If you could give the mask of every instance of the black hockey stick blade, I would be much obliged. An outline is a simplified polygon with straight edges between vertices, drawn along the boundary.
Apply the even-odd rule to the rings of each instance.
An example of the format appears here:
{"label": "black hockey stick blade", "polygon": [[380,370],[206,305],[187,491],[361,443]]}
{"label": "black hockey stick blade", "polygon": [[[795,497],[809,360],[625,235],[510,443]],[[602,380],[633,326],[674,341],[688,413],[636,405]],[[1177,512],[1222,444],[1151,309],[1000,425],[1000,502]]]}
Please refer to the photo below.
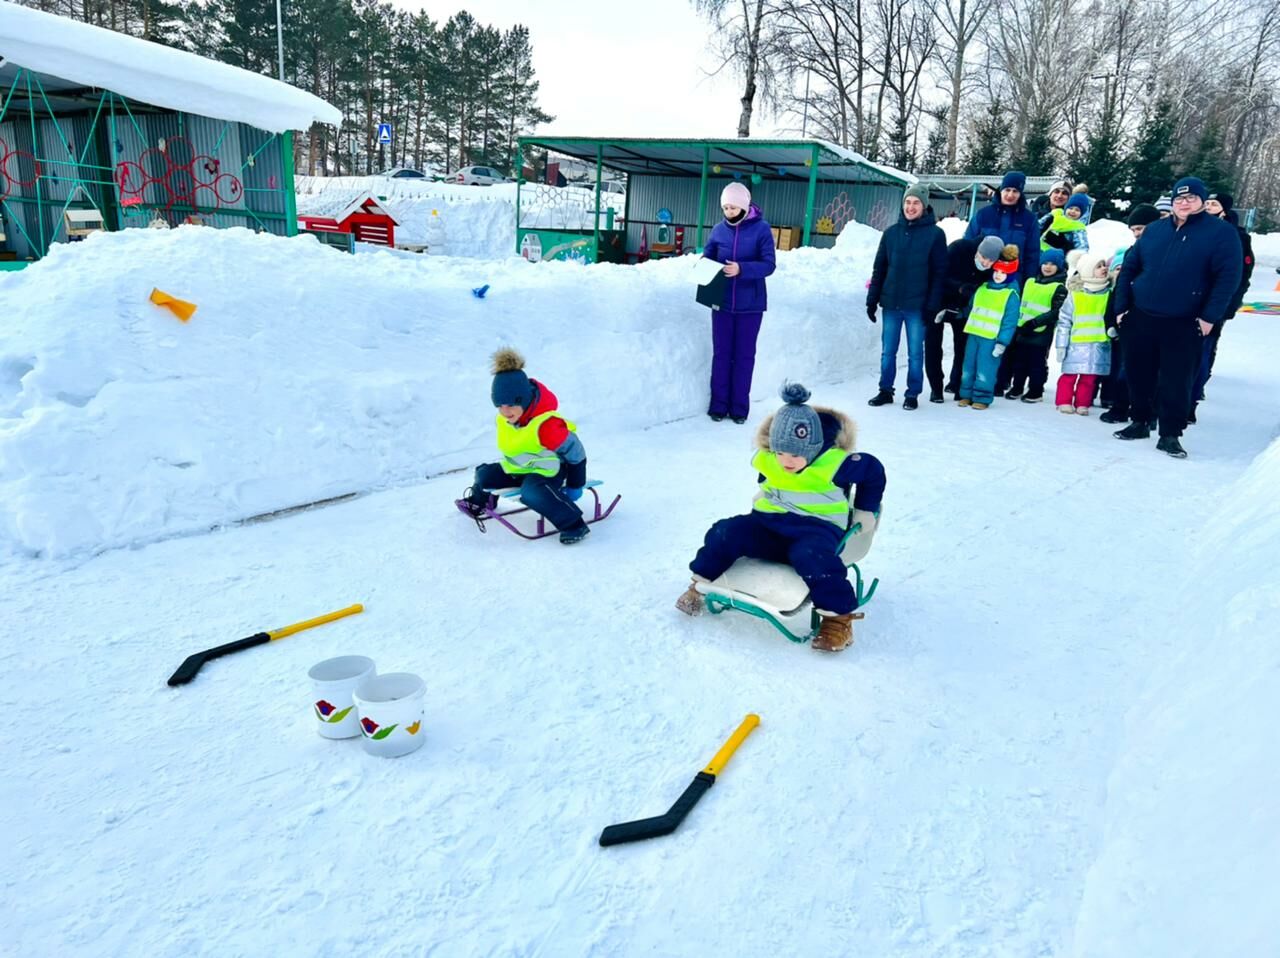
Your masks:
{"label": "black hockey stick blade", "polygon": [[174,687],[190,683],[205,663],[213,659],[245,649],[270,642],[271,638],[270,634],[263,632],[242,639],[189,655],[167,681],[168,686]]}
{"label": "black hockey stick blade", "polygon": [[600,835],[599,844],[603,847],[668,835],[675,831],[698,801],[715,782],[716,776],[702,770],[667,812],[660,816],[607,826]]}

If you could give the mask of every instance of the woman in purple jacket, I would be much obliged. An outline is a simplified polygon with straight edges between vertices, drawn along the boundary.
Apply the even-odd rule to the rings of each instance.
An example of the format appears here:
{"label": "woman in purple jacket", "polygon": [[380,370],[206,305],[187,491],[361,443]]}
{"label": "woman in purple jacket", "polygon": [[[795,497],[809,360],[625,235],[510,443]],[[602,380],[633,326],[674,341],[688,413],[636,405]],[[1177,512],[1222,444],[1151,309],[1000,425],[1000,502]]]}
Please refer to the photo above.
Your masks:
{"label": "woman in purple jacket", "polygon": [[713,228],[702,255],[724,265],[725,282],[722,304],[712,311],[713,335],[713,353],[708,414],[713,421],[722,421],[727,415],[736,423],[744,423],[749,415],[750,392],[757,338],[767,302],[765,278],[775,270],[775,250],[771,228],[751,200],[750,191],[736,180],[723,188],[721,204],[725,219]]}

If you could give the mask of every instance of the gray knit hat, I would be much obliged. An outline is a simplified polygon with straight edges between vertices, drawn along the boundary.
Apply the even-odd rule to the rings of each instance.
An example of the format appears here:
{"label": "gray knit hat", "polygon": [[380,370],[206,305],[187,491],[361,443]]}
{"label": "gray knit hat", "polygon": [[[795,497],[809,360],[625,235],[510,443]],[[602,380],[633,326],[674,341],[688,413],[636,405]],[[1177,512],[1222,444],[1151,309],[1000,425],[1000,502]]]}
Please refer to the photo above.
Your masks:
{"label": "gray knit hat", "polygon": [[775,453],[802,457],[811,464],[821,451],[823,444],[822,426],[817,411],[805,404],[811,394],[804,386],[798,383],[784,382],[780,393],[786,404],[775,413],[770,429],[769,440],[771,450]]}
{"label": "gray knit hat", "polygon": [[928,205],[929,201],[929,192],[928,188],[921,184],[917,183],[906,189],[904,193],[904,199],[913,197],[921,201],[923,204]]}
{"label": "gray knit hat", "polygon": [[981,240],[977,247],[976,254],[993,261],[999,259],[1003,250],[1004,242],[1000,237],[992,235],[988,235]]}

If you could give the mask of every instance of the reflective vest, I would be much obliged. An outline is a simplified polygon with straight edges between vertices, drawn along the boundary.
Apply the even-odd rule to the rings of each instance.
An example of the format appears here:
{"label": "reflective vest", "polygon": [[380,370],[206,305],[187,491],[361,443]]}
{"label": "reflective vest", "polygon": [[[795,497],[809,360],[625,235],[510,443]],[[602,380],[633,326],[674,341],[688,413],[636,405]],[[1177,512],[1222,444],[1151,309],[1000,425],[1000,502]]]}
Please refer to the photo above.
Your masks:
{"label": "reflective vest", "polygon": [[[554,476],[559,472],[560,462],[555,452],[544,448],[538,435],[539,428],[546,420],[560,415],[556,410],[538,415],[523,427],[514,427],[501,415],[496,416],[498,447],[503,456],[502,469],[509,474],[535,474],[545,476]],[[566,420],[566,425],[571,432],[576,432],[575,424]]]}
{"label": "reflective vest", "polygon": [[1099,293],[1077,291],[1072,294],[1073,304],[1073,316],[1070,340],[1072,344],[1104,343],[1108,341],[1104,320],[1104,316],[1110,293],[1109,289]]}
{"label": "reflective vest", "polygon": [[1061,234],[1087,229],[1087,225],[1082,220],[1074,220],[1066,216],[1062,209],[1054,209],[1049,227],[1042,234],[1040,247],[1042,252],[1054,248],[1044,240],[1051,231]]}
{"label": "reflective vest", "polygon": [[752,460],[753,467],[764,476],[753,504],[753,510],[769,513],[791,513],[830,521],[844,531],[848,526],[850,505],[844,491],[833,482],[833,478],[849,454],[845,450],[834,447],[825,452],[797,474],[789,472],[782,467],[775,453],[762,450],[757,452]]}
{"label": "reflective vest", "polygon": [[996,339],[1002,325],[1005,308],[1009,297],[1015,294],[1015,289],[1006,281],[1004,287],[994,289],[985,284],[976,291],[964,333],[991,340]]}
{"label": "reflective vest", "polygon": [[1053,295],[1060,284],[1057,280],[1046,283],[1033,279],[1028,279],[1023,288],[1018,326],[1020,327],[1039,316],[1049,311],[1052,305]]}

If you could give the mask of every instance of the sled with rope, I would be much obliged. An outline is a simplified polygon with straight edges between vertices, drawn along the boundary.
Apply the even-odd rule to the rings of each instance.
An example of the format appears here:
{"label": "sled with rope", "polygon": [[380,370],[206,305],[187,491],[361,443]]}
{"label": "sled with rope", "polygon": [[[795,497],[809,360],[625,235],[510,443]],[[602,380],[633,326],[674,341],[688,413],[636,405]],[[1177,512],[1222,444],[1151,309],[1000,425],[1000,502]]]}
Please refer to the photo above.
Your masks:
{"label": "sled with rope", "polygon": [[[454,500],[459,511],[475,521],[481,532],[486,532],[485,523],[491,519],[523,539],[534,540],[558,534],[558,530],[541,515],[522,502],[519,487],[502,489],[486,489],[487,501],[475,506],[465,498]],[[583,496],[577,503],[582,512],[584,520],[589,526],[608,518],[621,500],[620,494],[616,494],[606,507],[598,490],[602,485],[601,480],[589,480],[585,483]]]}
{"label": "sled with rope", "polygon": [[[695,581],[694,588],[704,596],[707,609],[714,614],[735,610],[760,618],[770,623],[793,642],[802,643],[812,640],[818,633],[821,618],[812,603],[808,586],[796,571],[787,564],[751,558],[740,558],[715,581]],[[839,553],[844,564],[854,575],[854,588],[857,601],[855,620],[863,617],[862,610],[875,594],[880,580],[874,579],[867,585],[858,564],[869,553],[880,518],[880,513],[855,509],[849,528],[841,542]]]}

